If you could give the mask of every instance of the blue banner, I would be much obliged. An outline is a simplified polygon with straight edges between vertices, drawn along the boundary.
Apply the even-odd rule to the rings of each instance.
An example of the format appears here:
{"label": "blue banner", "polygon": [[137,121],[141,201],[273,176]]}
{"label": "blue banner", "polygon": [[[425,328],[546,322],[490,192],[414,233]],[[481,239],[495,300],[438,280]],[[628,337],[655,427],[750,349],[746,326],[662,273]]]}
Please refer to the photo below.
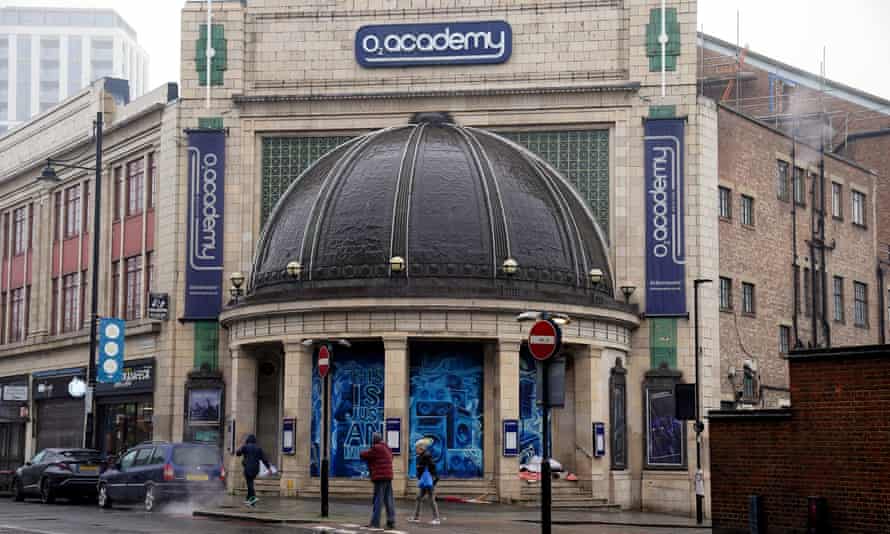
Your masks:
{"label": "blue banner", "polygon": [[225,133],[221,130],[193,130],[188,132],[188,206],[186,287],[184,320],[217,319],[222,307],[223,295],[222,277],[223,273],[224,205]]}
{"label": "blue banner", "polygon": [[646,190],[646,316],[675,316],[686,315],[685,263],[684,146],[685,121],[680,119],[645,120],[645,135],[644,158]]}
{"label": "blue banner", "polygon": [[507,62],[512,52],[512,30],[509,24],[503,21],[486,21],[482,22],[462,22],[415,24],[370,25],[361,27],[356,34],[354,47],[357,62],[363,67],[374,68],[436,65],[495,64]]}
{"label": "blue banner", "polygon": [[98,383],[114,384],[123,381],[125,338],[125,324],[123,320],[115,318],[100,318],[98,328],[98,363],[96,373],[96,379]]}

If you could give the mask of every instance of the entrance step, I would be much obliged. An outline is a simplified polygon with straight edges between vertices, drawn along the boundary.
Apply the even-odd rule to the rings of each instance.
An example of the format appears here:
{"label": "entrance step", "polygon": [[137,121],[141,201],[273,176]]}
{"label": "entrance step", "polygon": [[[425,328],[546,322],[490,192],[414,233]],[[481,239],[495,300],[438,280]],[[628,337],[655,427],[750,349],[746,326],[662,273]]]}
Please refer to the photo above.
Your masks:
{"label": "entrance step", "polygon": [[[620,511],[619,505],[609,503],[607,499],[594,498],[589,491],[582,488],[577,481],[570,481],[560,479],[551,481],[552,506],[555,509],[578,509],[602,511]],[[520,503],[526,506],[540,506],[541,483],[537,481],[533,482],[522,481]]]}
{"label": "entrance step", "polygon": [[[281,492],[280,487],[280,479],[276,477],[274,478],[261,478],[255,479],[254,485],[257,496],[280,496]],[[247,491],[246,484],[243,479],[235,490],[235,493],[241,495],[246,495]]]}
{"label": "entrance step", "polygon": [[[452,498],[485,500],[495,502],[497,501],[497,492],[495,482],[487,480],[453,480],[441,479],[437,486],[436,493],[439,500]],[[370,497],[373,493],[373,486],[370,480],[360,479],[335,479],[331,478],[329,484],[329,491],[331,495],[342,497]],[[306,489],[300,492],[300,496],[311,497],[320,497],[320,482],[319,478],[313,478]],[[416,480],[408,480],[408,497],[413,496],[416,490]]]}

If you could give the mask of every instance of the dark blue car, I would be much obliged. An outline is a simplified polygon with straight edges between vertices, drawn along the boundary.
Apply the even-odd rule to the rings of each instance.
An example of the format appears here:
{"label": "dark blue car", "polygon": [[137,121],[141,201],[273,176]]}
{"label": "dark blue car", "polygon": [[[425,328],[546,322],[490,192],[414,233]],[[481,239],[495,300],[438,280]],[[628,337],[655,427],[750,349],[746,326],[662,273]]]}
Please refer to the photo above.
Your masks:
{"label": "dark blue car", "polygon": [[120,459],[100,476],[97,489],[99,507],[110,508],[113,503],[142,502],[146,511],[153,511],[160,503],[179,500],[210,500],[221,497],[225,490],[225,472],[220,449],[213,445],[193,443],[147,442],[131,448]]}

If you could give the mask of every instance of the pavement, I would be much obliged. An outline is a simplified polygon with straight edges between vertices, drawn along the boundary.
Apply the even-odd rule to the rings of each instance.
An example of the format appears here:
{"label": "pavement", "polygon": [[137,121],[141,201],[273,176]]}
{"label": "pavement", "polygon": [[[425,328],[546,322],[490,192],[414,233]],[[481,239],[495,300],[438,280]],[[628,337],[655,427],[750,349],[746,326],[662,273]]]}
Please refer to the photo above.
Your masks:
{"label": "pavement", "polygon": [[[268,497],[262,498],[256,507],[244,506],[242,497],[227,497],[226,501],[218,507],[196,509],[193,516],[270,525],[288,525],[299,531],[317,533],[355,534],[366,533],[371,530],[362,526],[369,524],[370,506],[369,500],[331,500],[329,506],[329,518],[320,518],[320,503],[318,499],[303,499]],[[414,511],[414,500],[396,500],[396,528],[389,533],[484,534],[495,532],[509,532],[513,534],[536,534],[541,532],[539,508],[506,505],[439,502],[439,509],[443,520],[440,526],[430,525],[431,513],[427,504],[422,509],[422,523],[410,523],[406,520]],[[698,527],[693,518],[640,512],[613,511],[559,510],[553,512],[553,533],[583,532],[588,533],[710,533],[710,522]]]}

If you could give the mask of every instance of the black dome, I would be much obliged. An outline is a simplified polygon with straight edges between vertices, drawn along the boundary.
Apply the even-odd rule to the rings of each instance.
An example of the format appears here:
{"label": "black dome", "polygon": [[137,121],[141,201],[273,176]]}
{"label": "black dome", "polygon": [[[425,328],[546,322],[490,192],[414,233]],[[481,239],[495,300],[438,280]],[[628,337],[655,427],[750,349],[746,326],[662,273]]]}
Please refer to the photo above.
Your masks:
{"label": "black dome", "polygon": [[[254,266],[248,301],[332,297],[398,296],[487,297],[583,303],[611,301],[613,283],[603,236],[587,207],[568,182],[533,153],[491,132],[456,125],[447,114],[417,114],[408,125],[381,130],[356,138],[329,152],[295,181],[279,201],[263,230]],[[597,267],[605,274],[597,292],[590,287],[588,272]],[[287,277],[286,264],[298,260],[303,268],[300,281]],[[390,273],[389,260],[395,256],[404,258],[407,269],[402,273]],[[514,258],[519,267],[515,275],[506,275],[501,268],[507,258]]]}

